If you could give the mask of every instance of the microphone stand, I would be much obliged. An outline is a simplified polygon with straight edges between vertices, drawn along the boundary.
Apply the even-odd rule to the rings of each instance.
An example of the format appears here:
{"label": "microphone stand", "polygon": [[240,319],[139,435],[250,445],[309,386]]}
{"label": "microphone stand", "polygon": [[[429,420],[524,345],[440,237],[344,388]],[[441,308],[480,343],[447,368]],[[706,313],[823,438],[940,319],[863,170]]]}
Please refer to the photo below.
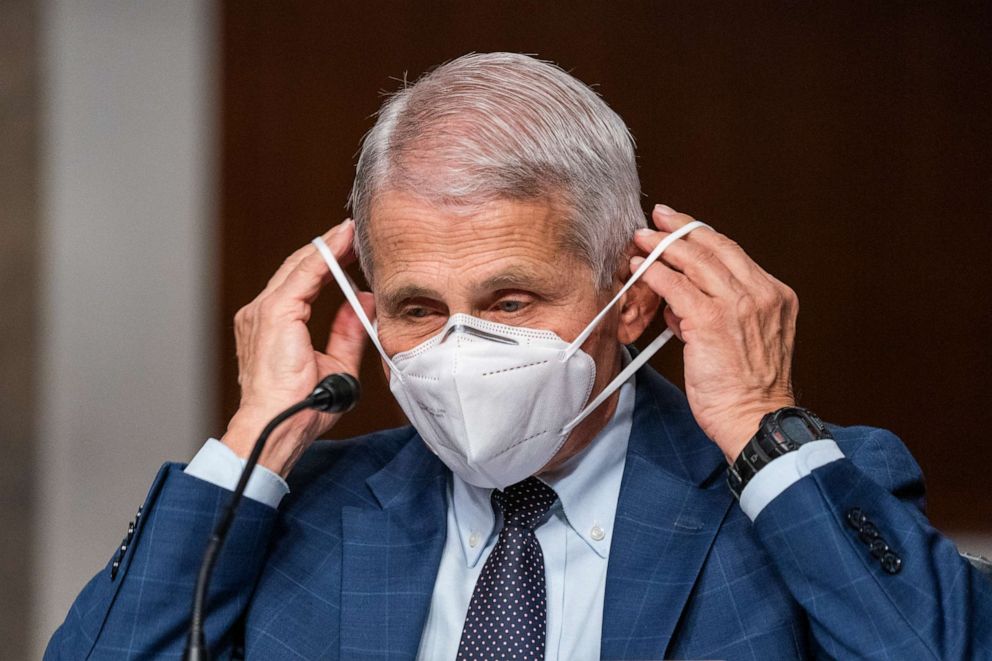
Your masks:
{"label": "microphone stand", "polygon": [[358,381],[349,374],[332,374],[320,382],[311,395],[278,414],[263,429],[253,447],[232,496],[222,512],[220,518],[211,535],[198,573],[190,619],[190,626],[184,656],[185,661],[208,661],[210,657],[204,634],[204,626],[207,590],[217,557],[230,528],[250,477],[268,438],[279,425],[302,410],[312,408],[329,412],[344,412],[354,407],[360,396]]}

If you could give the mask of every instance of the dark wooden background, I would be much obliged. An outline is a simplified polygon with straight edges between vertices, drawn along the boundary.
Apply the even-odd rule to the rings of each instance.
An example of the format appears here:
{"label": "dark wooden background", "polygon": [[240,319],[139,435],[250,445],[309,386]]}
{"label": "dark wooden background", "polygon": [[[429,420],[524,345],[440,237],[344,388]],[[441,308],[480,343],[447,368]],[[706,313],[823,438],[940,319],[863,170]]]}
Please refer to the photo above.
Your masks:
{"label": "dark wooden background", "polygon": [[[601,2],[224,2],[223,7],[223,173],[219,333],[223,354],[221,415],[226,419],[237,407],[236,365],[231,320],[236,309],[251,299],[286,255],[343,218],[358,144],[380,102],[380,91],[396,89],[396,80],[470,51],[513,50],[553,59],[599,90],[628,123],[637,139],[645,208],[659,201],[704,219],[741,242],[757,261],[799,291],[801,308],[795,379],[802,403],[839,424],[867,424],[891,428],[904,439],[928,475],[931,517],[939,526],[959,530],[992,530],[988,475],[992,467],[992,439],[990,274],[992,154],[992,3]],[[364,367],[365,400],[334,432],[342,436],[403,422],[372,354]],[[329,289],[313,319],[314,338],[323,344],[332,310],[343,298]],[[653,363],[671,379],[681,383],[680,349],[672,344]]]}

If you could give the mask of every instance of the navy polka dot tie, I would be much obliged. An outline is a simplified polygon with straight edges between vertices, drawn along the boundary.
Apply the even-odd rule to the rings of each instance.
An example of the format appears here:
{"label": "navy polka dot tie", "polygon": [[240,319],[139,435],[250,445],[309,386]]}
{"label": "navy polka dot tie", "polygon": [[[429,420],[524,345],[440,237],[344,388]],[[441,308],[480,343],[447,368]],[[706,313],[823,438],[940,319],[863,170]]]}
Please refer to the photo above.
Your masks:
{"label": "navy polka dot tie", "polygon": [[546,591],[543,553],[534,531],[557,499],[555,492],[538,479],[531,477],[502,491],[494,490],[492,494],[493,506],[503,513],[503,527],[477,581],[469,606],[458,651],[458,659],[502,659],[544,661],[545,655],[546,625]]}

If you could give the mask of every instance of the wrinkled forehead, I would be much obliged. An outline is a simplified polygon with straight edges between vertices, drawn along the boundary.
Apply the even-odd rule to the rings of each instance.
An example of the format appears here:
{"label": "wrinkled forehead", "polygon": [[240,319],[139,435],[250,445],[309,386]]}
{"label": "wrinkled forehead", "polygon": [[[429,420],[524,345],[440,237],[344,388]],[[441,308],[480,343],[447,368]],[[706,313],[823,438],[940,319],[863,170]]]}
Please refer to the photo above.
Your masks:
{"label": "wrinkled forehead", "polygon": [[463,287],[469,284],[495,286],[503,282],[508,288],[526,281],[544,281],[581,276],[572,272],[579,264],[567,247],[568,222],[561,206],[547,199],[516,200],[498,199],[472,205],[437,204],[409,193],[394,192],[381,195],[372,209],[369,226],[369,237],[372,249],[376,292],[405,287]]}

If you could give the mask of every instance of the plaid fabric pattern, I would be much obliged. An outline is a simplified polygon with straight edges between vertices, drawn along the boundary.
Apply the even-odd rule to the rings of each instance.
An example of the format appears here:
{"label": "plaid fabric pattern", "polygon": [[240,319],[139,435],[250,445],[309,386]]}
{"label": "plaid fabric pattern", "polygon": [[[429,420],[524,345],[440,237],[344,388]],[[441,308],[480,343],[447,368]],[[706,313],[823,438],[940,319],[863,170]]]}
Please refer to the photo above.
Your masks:
{"label": "plaid fabric pattern", "polygon": [[[920,470],[900,441],[886,431],[861,427],[832,430],[847,458],[821,467],[773,500],[752,525],[737,506],[724,483],[726,467],[718,450],[697,427],[682,394],[654,372],[642,369],[609,562],[601,650],[590,650],[589,658],[622,659],[703,658],[744,659],[847,658],[908,659],[992,659],[992,582],[959,557],[953,545],[930,526],[922,512],[923,486]],[[409,427],[343,442],[320,442],[309,450],[291,476],[291,492],[278,511],[250,501],[243,503],[214,573],[206,630],[217,658],[228,658],[243,646],[249,659],[411,659],[416,655],[445,538],[446,486],[450,475]],[[135,533],[114,580],[107,566],[86,585],[50,642],[45,659],[180,658],[196,574],[207,538],[228,491],[184,474],[180,465],[169,464],[155,478]],[[886,574],[844,519],[853,506],[864,510],[904,561],[899,574]]]}

